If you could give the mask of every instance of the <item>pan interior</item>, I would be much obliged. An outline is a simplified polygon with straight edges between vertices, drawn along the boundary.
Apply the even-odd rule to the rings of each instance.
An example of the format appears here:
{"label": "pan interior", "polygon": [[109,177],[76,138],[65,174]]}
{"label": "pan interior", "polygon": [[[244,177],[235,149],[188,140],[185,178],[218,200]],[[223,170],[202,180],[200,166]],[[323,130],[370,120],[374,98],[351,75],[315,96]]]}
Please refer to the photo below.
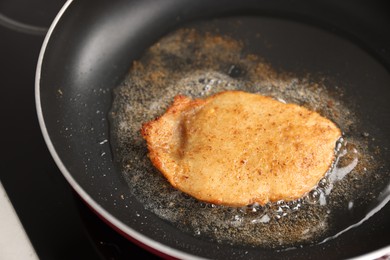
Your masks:
{"label": "pan interior", "polygon": [[[361,62],[370,61],[363,70],[373,72],[385,81],[389,80],[387,72],[373,63],[368,55],[346,41],[322,31],[291,22],[266,18],[244,17],[235,17],[194,23],[163,38],[150,48],[140,60],[134,63],[125,81],[116,89],[111,117],[112,126],[112,142],[115,147],[114,154],[132,193],[147,209],[185,232],[200,238],[227,244],[282,249],[317,244],[341,232],[362,219],[384,198],[378,199],[382,191],[386,190],[390,177],[384,158],[388,141],[368,122],[361,117],[371,110],[361,111],[361,102],[355,92],[358,88],[368,88],[360,82],[359,67],[354,67],[354,60]],[[338,144],[337,158],[332,169],[313,191],[297,201],[270,203],[263,207],[251,206],[240,208],[226,207],[200,202],[172,188],[151,164],[147,156],[146,145],[139,134],[141,125],[161,115],[178,93],[198,99],[225,90],[242,90],[269,96],[287,103],[296,103],[318,112],[336,123],[344,133],[343,141]],[[291,40],[290,35],[295,35],[299,40]],[[306,42],[302,43],[303,35]]]}

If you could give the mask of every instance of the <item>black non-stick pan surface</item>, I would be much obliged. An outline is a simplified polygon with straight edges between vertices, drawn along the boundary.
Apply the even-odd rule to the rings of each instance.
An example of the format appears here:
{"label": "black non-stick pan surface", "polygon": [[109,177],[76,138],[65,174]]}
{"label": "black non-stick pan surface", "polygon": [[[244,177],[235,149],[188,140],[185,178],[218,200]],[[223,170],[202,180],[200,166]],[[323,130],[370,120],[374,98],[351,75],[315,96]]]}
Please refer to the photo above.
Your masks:
{"label": "black non-stick pan surface", "polygon": [[[390,22],[386,12],[385,1],[379,1],[370,9],[363,2],[346,1],[342,3],[322,1],[239,1],[177,0],[155,1],[151,0],[135,1],[126,0],[102,1],[68,1],[56,18],[45,40],[38,64],[36,83],[36,94],[38,114],[45,139],[58,166],[74,189],[88,205],[118,231],[148,248],[163,255],[179,258],[251,259],[338,259],[360,256],[390,245],[390,206],[385,204],[387,197],[382,194],[381,200],[375,200],[371,208],[382,208],[361,224],[324,243],[287,250],[278,250],[240,245],[231,246],[196,237],[181,231],[144,208],[132,194],[119,168],[115,164],[108,117],[113,101],[113,89],[123,81],[133,61],[139,59],[147,49],[161,37],[177,28],[201,21],[231,19],[248,16],[254,17],[244,30],[225,29],[223,21],[218,23],[222,31],[229,31],[233,36],[246,41],[251,52],[260,53],[274,68],[302,75],[306,74],[331,76],[333,84],[346,88],[344,94],[350,95],[365,126],[364,130],[375,134],[376,141],[382,148],[382,161],[388,161],[388,154],[390,126],[390,74],[390,41],[389,34]],[[386,252],[381,251],[376,255],[368,255],[368,260]],[[389,183],[390,179],[383,179],[383,189]],[[255,33],[261,34],[261,40],[256,41]],[[388,171],[388,165],[383,165],[384,171]]]}

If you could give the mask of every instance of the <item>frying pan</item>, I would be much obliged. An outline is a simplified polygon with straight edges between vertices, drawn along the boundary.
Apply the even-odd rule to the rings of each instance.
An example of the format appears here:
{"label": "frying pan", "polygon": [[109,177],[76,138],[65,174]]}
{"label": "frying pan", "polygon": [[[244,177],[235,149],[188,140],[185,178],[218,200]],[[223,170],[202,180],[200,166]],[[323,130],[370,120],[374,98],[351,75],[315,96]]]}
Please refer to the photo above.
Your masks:
{"label": "frying pan", "polygon": [[[184,259],[211,258],[222,259],[271,259],[275,258],[296,259],[328,259],[345,258],[365,255],[366,260],[379,257],[389,251],[390,239],[390,208],[387,204],[389,194],[382,194],[381,200],[374,200],[370,208],[375,210],[353,222],[359,224],[327,242],[286,250],[277,250],[246,246],[230,246],[195,237],[182,231],[148,211],[132,194],[120,171],[114,162],[108,118],[112,103],[112,90],[123,81],[133,61],[139,59],[148,47],[161,37],[177,28],[197,21],[217,18],[250,16],[259,17],[259,22],[241,31],[232,32],[239,38],[250,38],[255,29],[267,42],[248,41],[252,52],[262,54],[274,67],[296,73],[331,75],[334,84],[345,88],[345,95],[351,97],[364,124],[364,130],[374,134],[380,147],[389,147],[390,120],[389,116],[390,80],[390,40],[385,31],[390,27],[389,20],[381,20],[377,23],[365,23],[348,13],[348,0],[339,5],[317,1],[246,1],[168,0],[164,1],[146,0],[87,1],[68,1],[55,19],[45,39],[38,63],[36,79],[36,99],[38,115],[45,140],[56,163],[72,187],[89,206],[110,225],[126,237],[161,255]],[[390,179],[384,179],[381,189],[386,187]],[[382,158],[388,158],[387,150],[383,149]],[[364,6],[357,4],[357,8],[364,13]],[[384,164],[382,171],[388,171],[388,165]],[[378,23],[384,26],[374,28]],[[375,19],[375,15],[368,17]]]}

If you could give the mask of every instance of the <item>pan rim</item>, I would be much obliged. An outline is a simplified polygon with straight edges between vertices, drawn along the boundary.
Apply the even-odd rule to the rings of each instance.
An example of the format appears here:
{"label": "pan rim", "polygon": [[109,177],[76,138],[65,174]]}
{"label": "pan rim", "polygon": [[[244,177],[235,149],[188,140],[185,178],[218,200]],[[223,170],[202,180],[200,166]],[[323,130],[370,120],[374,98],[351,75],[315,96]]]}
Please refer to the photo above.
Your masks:
{"label": "pan rim", "polygon": [[358,260],[380,259],[380,258],[385,256],[389,256],[390,252],[390,245],[385,247],[384,247],[371,252],[367,253],[363,255],[352,258],[349,259]]}
{"label": "pan rim", "polygon": [[44,56],[52,34],[58,23],[65,12],[74,0],[67,0],[58,13],[49,28],[45,37],[39,54],[35,76],[35,99],[37,115],[42,134],[49,151],[52,157],[62,174],[70,185],[76,192],[95,212],[121,231],[148,247],[164,254],[180,259],[205,259],[200,257],[169,247],[146,236],[129,227],[112,215],[101,206],[77,183],[60,158],[50,138],[46,125],[41,104],[40,91],[40,87],[41,73]]}
{"label": "pan rim", "polygon": [[[178,250],[156,241],[131,228],[115,217],[107,211],[94,200],[77,182],[72,176],[59,156],[47,130],[41,104],[40,87],[41,74],[43,61],[52,34],[61,18],[73,1],[74,0],[67,0],[58,13],[49,28],[45,37],[39,54],[35,76],[35,99],[37,115],[42,134],[49,151],[52,157],[60,171],[72,188],[96,213],[111,224],[120,231],[144,245],[148,248],[155,250],[163,254],[180,259],[206,259],[201,257]],[[379,258],[390,253],[390,245],[387,246],[350,259],[362,260]],[[378,211],[382,208],[381,206]]]}

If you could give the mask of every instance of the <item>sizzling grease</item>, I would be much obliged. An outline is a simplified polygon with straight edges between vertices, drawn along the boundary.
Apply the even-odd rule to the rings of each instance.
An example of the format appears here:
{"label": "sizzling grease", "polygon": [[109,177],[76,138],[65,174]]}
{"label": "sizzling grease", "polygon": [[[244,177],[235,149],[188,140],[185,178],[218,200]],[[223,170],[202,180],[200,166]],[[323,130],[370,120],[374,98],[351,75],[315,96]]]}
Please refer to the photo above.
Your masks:
{"label": "sizzling grease", "polygon": [[[276,248],[301,245],[320,241],[345,227],[333,220],[339,215],[349,211],[354,199],[358,201],[372,198],[369,192],[373,183],[366,180],[376,178],[372,157],[369,152],[367,138],[357,131],[348,131],[356,128],[357,117],[338,98],[342,93],[330,93],[322,81],[313,82],[310,78],[301,78],[285,73],[277,73],[258,56],[245,53],[245,45],[226,36],[202,32],[192,29],[182,29],[161,40],[149,49],[141,60],[134,63],[127,78],[116,91],[111,118],[113,125],[113,140],[116,145],[115,154],[131,191],[146,208],[184,231],[200,237],[224,243],[253,245]],[[299,104],[317,112],[333,121],[343,130],[347,132],[345,138],[338,144],[335,164],[314,190],[301,199],[290,202],[281,201],[261,207],[257,205],[240,208],[213,205],[200,202],[174,189],[170,185],[153,166],[147,156],[147,148],[140,134],[141,125],[163,113],[175,95],[183,94],[194,98],[213,94],[225,90],[241,90],[272,97],[283,102]]]}

